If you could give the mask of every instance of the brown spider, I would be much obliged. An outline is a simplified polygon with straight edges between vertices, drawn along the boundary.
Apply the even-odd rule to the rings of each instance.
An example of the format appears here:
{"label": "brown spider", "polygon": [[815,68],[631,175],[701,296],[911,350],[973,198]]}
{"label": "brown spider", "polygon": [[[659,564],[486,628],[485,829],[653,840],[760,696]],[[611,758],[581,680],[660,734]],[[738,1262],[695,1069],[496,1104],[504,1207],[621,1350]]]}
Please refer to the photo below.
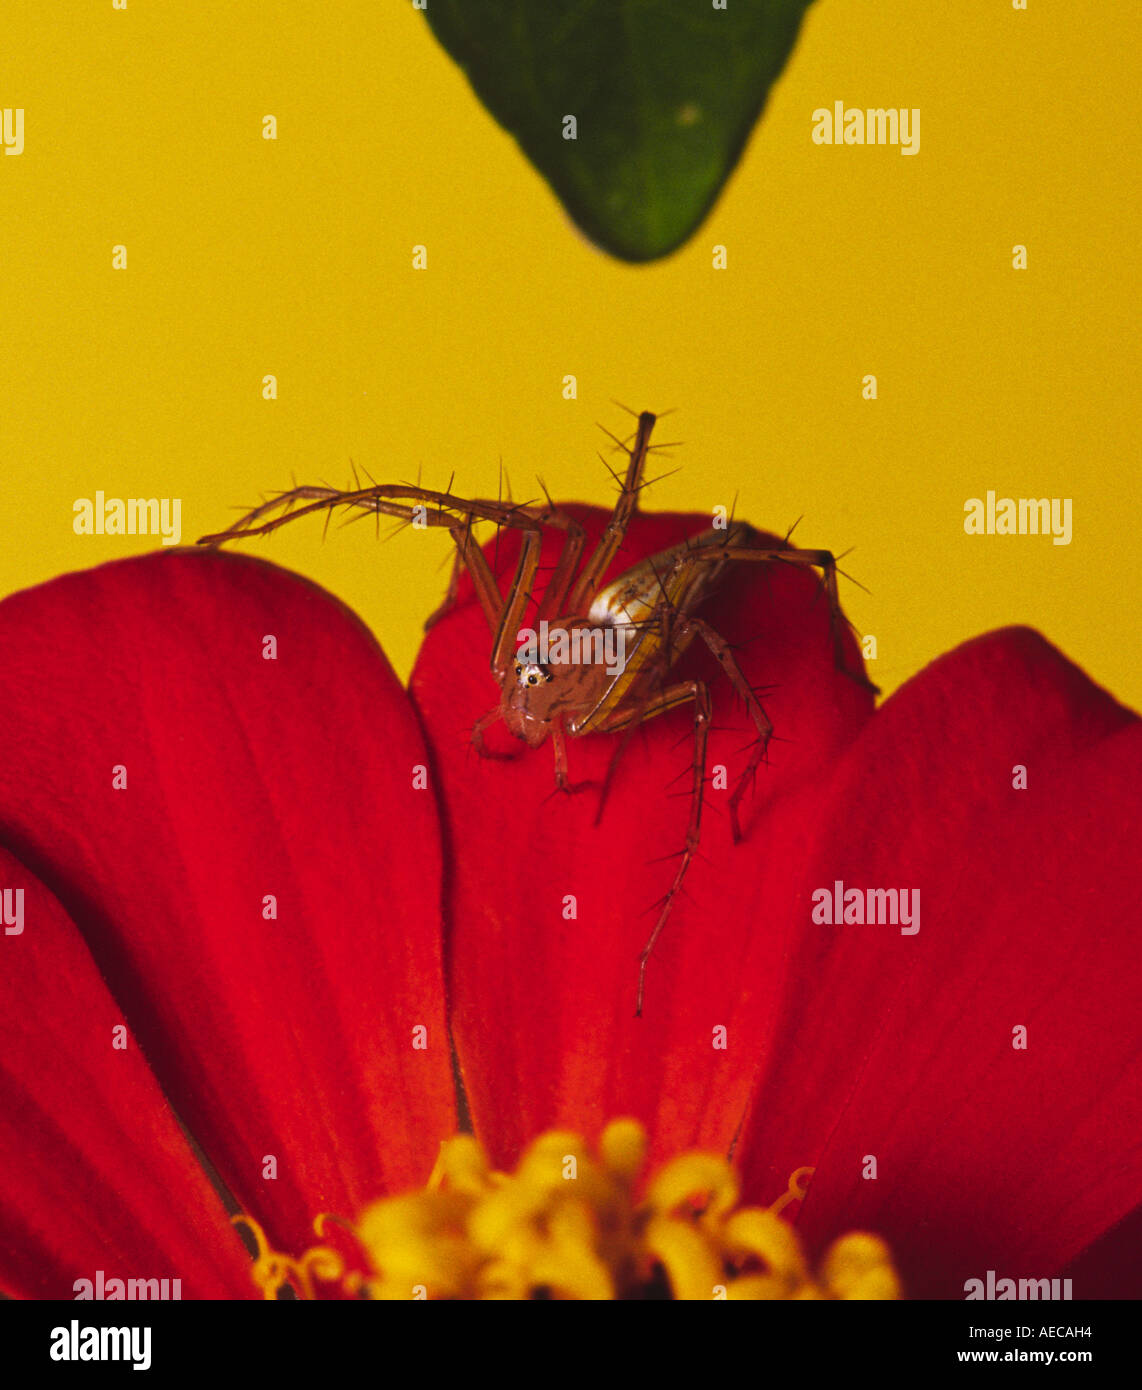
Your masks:
{"label": "brown spider", "polygon": [[[636,511],[656,416],[641,413],[614,512],[591,556],[579,568],[586,535],[581,525],[548,499],[545,506],[464,498],[407,484],[379,485],[344,491],[322,486],[296,487],[261,504],[226,531],[199,539],[209,545],[273,531],[301,515],[343,507],[395,517],[417,526],[447,527],[457,548],[446,598],[425,626],[432,626],[455,602],[461,571],[466,567],[493,635],[490,669],[502,688],[500,702],[473,729],[472,742],[487,757],[482,731],[501,717],[512,734],[534,749],[552,738],[557,789],[569,792],[566,738],[625,730],[690,701],[694,708],[691,808],[685,842],[674,878],[639,960],[636,1015],[642,1012],[647,964],[699,845],[711,700],[705,681],[667,679],[695,636],[708,646],[744,703],[758,734],[728,802],[733,836],[742,839],[738,806],[767,750],[773,727],[758,697],[742,675],[729,644],[695,612],[735,564],[780,563],[819,568],[828,599],[836,667],[866,686],[864,675],[845,671],[835,557],[828,551],[763,546],[751,526],[731,520],[640,561],[604,587],[602,583]],[[478,520],[518,529],[523,535],[516,571],[505,598],[472,529]],[[543,649],[534,629],[522,627],[536,582],[544,526],[560,529],[567,537],[537,613]],[[553,651],[547,633],[558,637]]]}

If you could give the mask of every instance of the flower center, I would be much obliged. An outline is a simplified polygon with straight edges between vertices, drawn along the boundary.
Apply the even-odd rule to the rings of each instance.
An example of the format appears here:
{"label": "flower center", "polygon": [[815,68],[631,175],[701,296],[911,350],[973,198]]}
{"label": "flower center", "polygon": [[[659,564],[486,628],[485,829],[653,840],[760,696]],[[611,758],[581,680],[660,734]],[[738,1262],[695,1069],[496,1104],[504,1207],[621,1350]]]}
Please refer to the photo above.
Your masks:
{"label": "flower center", "polygon": [[527,1149],[513,1174],[493,1170],[480,1143],[467,1134],[443,1142],[434,1172],[424,1190],[376,1201],[355,1225],[324,1215],[313,1223],[321,1239],[332,1222],[345,1228],[357,1243],[359,1259],[352,1262],[328,1244],[311,1247],[296,1259],[272,1250],[258,1222],[244,1215],[233,1218],[250,1229],[258,1245],[253,1278],[269,1299],[289,1286],[298,1297],[314,1298],[318,1281],[336,1284],[348,1296],[378,1299],[896,1299],[902,1294],[887,1245],[875,1235],[853,1232],[835,1241],[812,1271],[793,1227],[780,1214],[790,1202],[803,1198],[812,1168],[797,1169],[785,1193],[768,1208],[738,1206],[739,1188],[733,1169],[723,1157],[701,1152],[684,1153],[666,1163],[636,1192],[647,1148],[644,1128],[627,1118],[607,1125],[594,1152],[574,1133],[548,1130]]}

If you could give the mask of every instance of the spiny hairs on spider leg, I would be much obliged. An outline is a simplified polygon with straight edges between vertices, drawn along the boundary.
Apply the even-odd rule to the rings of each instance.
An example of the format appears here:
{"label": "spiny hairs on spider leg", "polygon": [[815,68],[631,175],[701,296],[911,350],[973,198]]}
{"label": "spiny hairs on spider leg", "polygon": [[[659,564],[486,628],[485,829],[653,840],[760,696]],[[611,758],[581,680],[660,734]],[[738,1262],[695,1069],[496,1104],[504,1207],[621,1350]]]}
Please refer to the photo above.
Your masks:
{"label": "spiny hairs on spider leg", "polygon": [[[442,618],[455,602],[460,572],[467,569],[492,635],[490,665],[500,689],[499,703],[474,726],[471,740],[481,756],[490,756],[482,734],[501,718],[511,733],[532,749],[552,739],[557,789],[570,793],[566,740],[591,734],[628,732],[653,717],[687,704],[694,710],[689,821],[678,864],[639,960],[635,1014],[642,1014],[648,964],[699,846],[712,696],[706,681],[676,678],[679,659],[696,638],[706,645],[745,706],[756,733],[728,802],[733,839],[741,840],[740,804],[767,750],[773,729],[763,705],[741,671],[731,647],[696,611],[735,568],[749,564],[787,564],[818,569],[828,602],[836,668],[867,687],[865,676],[846,668],[835,559],[829,551],[770,546],[746,523],[731,521],[722,530],[712,528],[636,563],[605,585],[604,579],[637,512],[656,416],[643,411],[632,438],[616,441],[628,455],[613,513],[586,560],[584,527],[547,497],[544,505],[473,499],[408,484],[386,484],[342,490],[321,486],[294,487],[258,505],[227,531],[203,537],[198,544],[210,545],[270,533],[301,516],[338,510],[396,518],[405,524],[447,528],[457,551],[447,594],[427,626]],[[479,521],[519,530],[522,539],[515,573],[505,594],[473,532]],[[540,634],[523,626],[536,587],[542,541],[547,528],[565,537],[536,614]],[[619,741],[603,791],[604,795],[626,739]]]}

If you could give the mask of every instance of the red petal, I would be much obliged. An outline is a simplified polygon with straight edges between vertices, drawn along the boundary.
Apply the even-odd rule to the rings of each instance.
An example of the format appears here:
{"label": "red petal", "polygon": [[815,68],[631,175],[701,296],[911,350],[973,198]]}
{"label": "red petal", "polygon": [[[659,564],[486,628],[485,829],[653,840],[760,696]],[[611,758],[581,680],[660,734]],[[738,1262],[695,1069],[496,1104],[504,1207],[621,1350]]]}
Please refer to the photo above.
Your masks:
{"label": "red petal", "polygon": [[[502,1164],[542,1127],[560,1124],[591,1133],[612,1115],[633,1114],[651,1125],[656,1155],[690,1143],[727,1149],[739,1125],[775,1007],[775,988],[790,912],[782,907],[782,865],[801,848],[806,808],[815,806],[822,777],[871,712],[868,692],[834,670],[827,609],[814,578],[789,566],[745,566],[701,612],[728,640],[751,643],[737,652],[748,681],[775,686],[764,699],[777,730],[768,768],[760,769],[744,845],[733,847],[724,808],[728,792],[709,789],[701,852],[650,963],[644,1016],[634,1017],[638,957],[655,920],[647,911],[673,878],[673,862],[652,862],[681,849],[688,818],[693,712],[686,708],[648,722],[628,746],[600,826],[595,827],[598,793],[554,797],[550,749],[527,750],[498,727],[488,740],[521,755],[513,762],[481,761],[468,747],[469,729],[499,698],[487,671],[491,637],[478,609],[462,605],[426,638],[410,688],[432,739],[449,829],[450,985],[454,1034],[476,1126]],[[754,730],[709,654],[692,649],[680,669],[712,680],[714,723],[707,766],[729,765],[731,786]],[[705,518],[658,515],[638,519],[613,573],[708,526]],[[621,735],[597,735],[570,741],[571,779],[601,779]],[[517,536],[503,534],[499,569],[512,574]],[[595,509],[571,508],[596,536],[607,516]],[[564,920],[564,895],[577,897],[577,919]],[[738,875],[759,864],[762,876],[741,887]],[[729,1050],[714,1047],[718,1026],[728,1028]],[[554,563],[558,539],[545,548],[545,564]]]}
{"label": "red petal", "polygon": [[[296,576],[249,558],[187,552],[151,555],[60,579],[0,604],[0,649],[5,653],[0,738],[0,798],[9,840],[54,890],[83,931],[167,1093],[239,1199],[286,1249],[313,1242],[310,1220],[322,1209],[349,1215],[380,1192],[424,1179],[454,1118],[441,980],[438,904],[440,860],[436,809],[430,792],[413,788],[413,766],[426,761],[414,715],[373,639],[345,608]],[[277,920],[263,919],[263,896],[277,896]],[[127,768],[128,790],[113,790],[112,770]],[[276,636],[277,660],[263,659],[263,638]],[[427,1028],[427,1050],[413,1049],[417,1025]],[[262,1176],[269,1155],[277,1159],[277,1178]]]}
{"label": "red petal", "polygon": [[[748,1195],[772,1201],[799,1164],[817,1166],[801,1225],[816,1245],[854,1226],[879,1230],[893,1243],[914,1295],[962,1298],[969,1278],[1048,1278],[1137,1205],[1142,1195],[1142,1021],[1138,1007],[1142,922],[1136,890],[1142,726],[1035,634],[1018,628],[978,639],[934,664],[889,700],[846,755],[830,796],[831,822],[807,877],[784,992],[780,1045],[741,1141]],[[921,931],[909,937],[890,926],[813,926],[810,894],[839,880],[847,886],[920,889]],[[1028,1028],[1027,1050],[1013,1049],[1013,1028]],[[1027,767],[1027,790],[1013,789],[1014,766]],[[877,1180],[861,1178],[867,1155],[877,1158]]]}
{"label": "red petal", "polygon": [[0,932],[0,1136],[0,1288],[15,1297],[73,1299],[77,1279],[95,1280],[100,1269],[107,1279],[181,1279],[182,1298],[254,1297],[250,1262],[217,1197],[192,1154],[134,1039],[122,1050],[113,1049],[113,1029],[124,1021],[72,922],[49,891],[13,857],[0,848],[0,887],[7,895],[7,923]]}

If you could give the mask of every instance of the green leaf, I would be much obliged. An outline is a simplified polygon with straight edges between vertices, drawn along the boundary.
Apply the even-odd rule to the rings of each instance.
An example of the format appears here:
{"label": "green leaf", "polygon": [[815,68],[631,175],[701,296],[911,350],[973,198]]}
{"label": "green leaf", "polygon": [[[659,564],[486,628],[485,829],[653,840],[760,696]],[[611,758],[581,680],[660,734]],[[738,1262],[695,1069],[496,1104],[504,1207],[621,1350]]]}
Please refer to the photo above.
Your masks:
{"label": "green leaf", "polygon": [[[731,172],[795,41],[808,0],[725,0],[726,9],[715,8],[711,0],[427,0],[426,16],[438,39],[467,75],[478,97],[500,124],[512,134],[581,229],[602,248],[627,261],[648,261],[675,250],[696,230]],[[567,116],[576,118],[576,139],[563,137]]]}

